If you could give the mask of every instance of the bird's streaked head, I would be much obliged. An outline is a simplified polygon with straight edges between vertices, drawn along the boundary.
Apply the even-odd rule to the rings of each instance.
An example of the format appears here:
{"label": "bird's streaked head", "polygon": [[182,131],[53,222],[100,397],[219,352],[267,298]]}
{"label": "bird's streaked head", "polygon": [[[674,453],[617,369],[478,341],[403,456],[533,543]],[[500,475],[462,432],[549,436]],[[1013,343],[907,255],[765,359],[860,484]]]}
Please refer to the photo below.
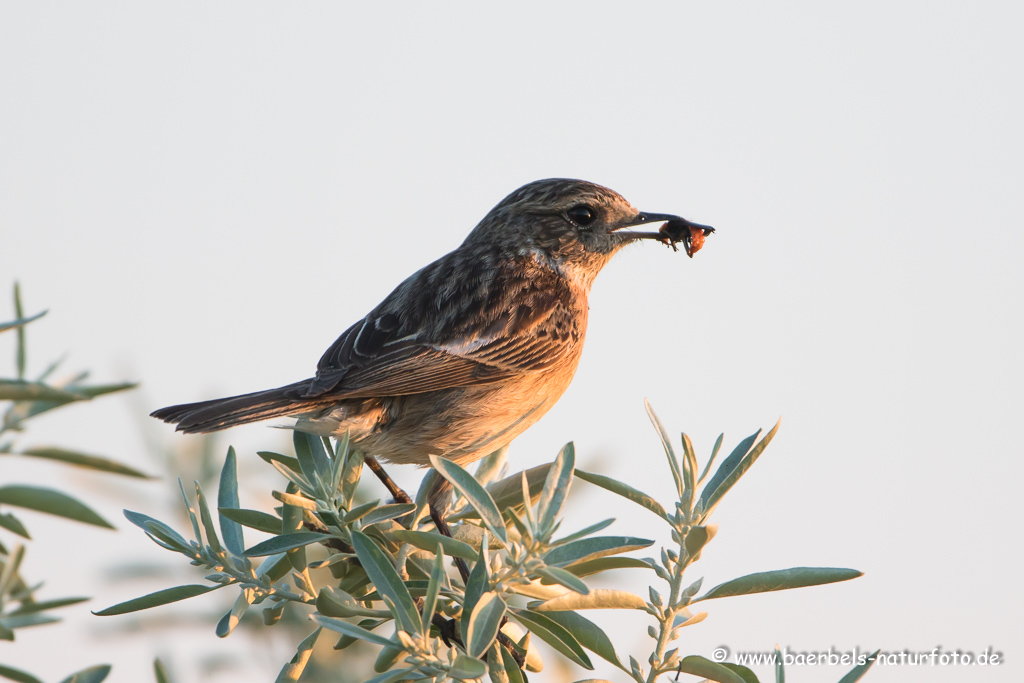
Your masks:
{"label": "bird's streaked head", "polygon": [[533,253],[546,259],[553,265],[571,270],[583,276],[588,284],[614,253],[626,244],[641,239],[665,239],[656,231],[638,231],[639,227],[655,226],[669,220],[686,221],[678,216],[640,212],[623,197],[610,189],[587,181],[568,179],[547,179],[532,182],[514,191],[493,208],[467,238],[466,245],[492,244],[510,252],[520,254]]}

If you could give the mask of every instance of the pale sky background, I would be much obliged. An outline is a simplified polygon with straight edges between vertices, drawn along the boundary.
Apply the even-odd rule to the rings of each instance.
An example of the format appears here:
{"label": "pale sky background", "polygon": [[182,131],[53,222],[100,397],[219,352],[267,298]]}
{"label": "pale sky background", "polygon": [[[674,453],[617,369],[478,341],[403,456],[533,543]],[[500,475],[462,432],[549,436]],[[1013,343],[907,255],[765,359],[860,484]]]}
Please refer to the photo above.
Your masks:
{"label": "pale sky background", "polygon": [[[648,396],[671,432],[688,431],[703,461],[721,430],[728,446],[784,417],[779,437],[715,513],[721,530],[690,575],[712,585],[746,573],[801,565],[854,567],[867,575],[849,583],[706,603],[711,616],[677,642],[685,654],[771,649],[999,650],[1004,667],[876,668],[866,681],[1012,681],[1024,676],[1020,532],[1022,333],[1023,11],[1018,3],[578,3],[454,4],[0,3],[0,291],[20,280],[28,312],[51,310],[29,330],[32,370],[67,352],[66,371],[90,367],[98,381],[139,380],[143,390],[41,418],[20,445],[61,444],[160,471],[142,436],[140,415],[163,405],[261,389],[308,377],[325,347],[410,273],[455,247],[496,202],[526,181],[561,175],[609,185],[643,210],[676,213],[719,229],[693,261],[651,243],[618,254],[593,287],[588,345],[573,385],[549,415],[511,445],[515,468],[549,462],[566,441],[575,440],[579,467],[606,472],[671,503],[670,476],[642,403]],[[40,464],[3,460],[2,481],[48,483],[75,491],[121,527],[117,534],[23,515],[34,533],[24,572],[49,582],[43,595],[87,594],[95,610],[173,583],[201,582],[203,574],[159,549],[120,516],[123,507],[174,520],[174,478],[136,485]],[[218,641],[212,621],[235,598],[224,590],[181,610],[211,610],[207,626],[125,636],[116,623],[71,607],[64,625],[20,631],[15,645],[0,644],[0,660],[54,681],[91,663],[114,663],[111,681],[151,681],[150,658],[166,654],[180,681],[272,680],[293,645],[262,645],[245,632]],[[617,516],[612,532],[669,540],[652,515],[579,482],[569,530],[596,516]],[[622,657],[649,653],[643,614],[588,614],[613,630]],[[255,425],[226,433],[255,477],[266,471],[253,452],[279,443],[280,433]],[[157,584],[110,577],[127,561],[165,562],[181,571]],[[792,667],[789,681],[837,681],[846,668]],[[244,658],[233,670],[203,676],[199,662],[212,656]],[[13,335],[0,336],[0,376],[13,373]],[[647,574],[620,572],[626,586],[643,592]],[[188,440],[152,424],[165,443]],[[602,662],[594,675],[624,680]],[[407,468],[400,480],[414,488],[419,473]],[[269,507],[254,491],[242,505]],[[0,320],[14,317],[10,303],[0,303]]]}

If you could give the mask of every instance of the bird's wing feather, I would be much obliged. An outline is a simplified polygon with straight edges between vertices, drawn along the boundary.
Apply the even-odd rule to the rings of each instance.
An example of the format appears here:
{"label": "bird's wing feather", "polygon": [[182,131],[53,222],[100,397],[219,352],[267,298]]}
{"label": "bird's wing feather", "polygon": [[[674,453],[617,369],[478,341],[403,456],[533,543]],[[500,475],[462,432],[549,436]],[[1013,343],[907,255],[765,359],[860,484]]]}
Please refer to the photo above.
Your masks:
{"label": "bird's wing feather", "polygon": [[406,281],[362,321],[352,326],[336,340],[319,362],[317,374],[305,397],[325,395],[341,398],[405,395],[497,381],[551,367],[566,357],[583,336],[559,288],[528,278],[495,277],[454,292],[444,292],[427,281],[442,264],[438,261]]}

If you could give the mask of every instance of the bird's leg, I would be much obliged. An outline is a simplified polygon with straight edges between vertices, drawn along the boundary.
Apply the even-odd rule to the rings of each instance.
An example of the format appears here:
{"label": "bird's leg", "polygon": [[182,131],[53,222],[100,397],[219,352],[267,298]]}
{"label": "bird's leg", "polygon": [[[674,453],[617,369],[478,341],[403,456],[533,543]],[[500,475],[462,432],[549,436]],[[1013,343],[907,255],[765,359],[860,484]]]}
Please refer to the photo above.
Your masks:
{"label": "bird's leg", "polygon": [[[439,475],[438,480],[431,490],[429,507],[431,518],[440,534],[452,537],[451,531],[444,518],[444,514],[448,507],[448,499],[453,486]],[[412,499],[393,480],[373,456],[364,455],[364,462],[385,486],[397,503],[413,503]],[[449,647],[453,641],[462,646],[462,641],[457,633],[454,620],[446,619],[439,613],[435,613],[432,618],[432,622],[438,629],[442,639]],[[462,558],[454,558],[464,584],[468,582],[469,572],[468,567]],[[508,640],[504,634],[499,634],[499,638],[510,651],[520,667],[522,668],[521,655],[504,640]]]}
{"label": "bird's leg", "polygon": [[410,504],[414,502],[406,492],[397,485],[373,456],[368,455],[364,455],[364,462],[384,485],[389,491],[394,499],[397,503]]}
{"label": "bird's leg", "polygon": [[[452,537],[450,528],[444,518],[433,505],[430,505],[430,515],[439,533],[445,536]],[[453,557],[455,563],[457,567],[464,584],[468,584],[469,574],[469,569],[464,559],[460,557]]]}
{"label": "bird's leg", "polygon": [[[451,503],[452,484],[446,479],[434,472],[435,480],[427,496],[430,516],[438,532],[446,537],[453,538],[450,528],[446,522],[445,517]],[[469,570],[465,560],[459,557],[453,557],[464,584],[468,584]]]}
{"label": "bird's leg", "polygon": [[[430,515],[439,533],[449,537],[453,537],[450,528],[445,519],[451,500],[452,484],[435,472],[436,479],[428,495],[428,499]],[[498,642],[507,649],[512,656],[521,671],[525,662],[525,655],[519,650],[508,636],[499,631],[497,638]],[[469,569],[464,559],[459,557],[453,558],[458,569],[464,585],[468,585],[469,577]],[[501,627],[507,622],[507,615],[502,618]]]}

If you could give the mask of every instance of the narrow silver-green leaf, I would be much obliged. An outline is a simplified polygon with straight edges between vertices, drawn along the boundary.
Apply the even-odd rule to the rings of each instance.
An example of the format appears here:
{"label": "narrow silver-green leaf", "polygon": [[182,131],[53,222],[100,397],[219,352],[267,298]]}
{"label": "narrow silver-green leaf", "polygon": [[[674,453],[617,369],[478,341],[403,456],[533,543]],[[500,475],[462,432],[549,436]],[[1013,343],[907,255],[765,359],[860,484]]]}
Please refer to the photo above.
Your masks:
{"label": "narrow silver-green leaf", "polygon": [[374,500],[358,506],[348,511],[341,520],[344,525],[350,524],[358,520],[375,508],[380,502],[380,500]]}
{"label": "narrow silver-green leaf", "polygon": [[[24,378],[26,362],[26,343],[24,325],[19,325],[17,328],[17,339],[16,360],[17,376],[19,380]],[[14,287],[14,303],[16,319],[24,319],[25,317],[21,300],[20,287],[19,283],[15,282]]]}
{"label": "narrow silver-green leaf", "polygon": [[[288,499],[293,499],[297,502],[307,499],[300,496],[287,494],[280,494],[276,490],[271,493],[285,502],[280,512],[282,519],[282,530],[288,534],[304,531],[305,518],[309,511],[302,506],[289,503]],[[303,571],[307,565],[307,558],[304,544],[284,552],[292,568],[298,571]]]}
{"label": "narrow silver-green leaf", "polygon": [[[59,618],[53,616],[42,614],[31,613],[18,616],[7,616],[0,618],[0,626],[6,629],[16,629],[60,622]],[[13,640],[13,637],[2,639]]]}
{"label": "narrow silver-green leaf", "polygon": [[784,658],[777,644],[774,650],[775,654],[775,672],[776,678],[775,683],[785,683]]}
{"label": "narrow silver-green leaf", "polygon": [[[501,673],[505,673],[505,680],[509,683],[526,683],[522,669],[520,669],[511,652],[503,646],[496,644],[490,652],[499,654],[501,658]],[[499,673],[498,679],[501,683],[505,683],[501,678]],[[492,683],[496,678],[492,675]],[[496,672],[492,670],[492,674]]]}
{"label": "narrow silver-green leaf", "polygon": [[465,634],[468,630],[470,617],[480,597],[490,589],[487,567],[487,562],[478,559],[471,570],[464,590],[462,616],[460,622],[460,632]]}
{"label": "narrow silver-green leaf", "polygon": [[197,499],[201,523],[207,539],[208,544],[214,553],[219,553],[222,549],[209,507],[198,480],[195,483]]}
{"label": "narrow silver-green leaf", "polygon": [[705,600],[742,595],[767,592],[834,583],[853,579],[863,575],[860,571],[844,568],[825,568],[797,567],[788,569],[763,572],[748,575],[726,582],[715,587],[702,596],[694,599],[693,603]]}
{"label": "narrow silver-green leaf", "polygon": [[124,509],[123,513],[127,519],[151,536],[163,541],[181,552],[194,552],[194,550],[184,538],[168,525],[146,515]]}
{"label": "narrow silver-green leaf", "polygon": [[383,646],[391,646],[392,642],[389,639],[367,630],[355,624],[350,623],[337,618],[325,616],[321,614],[315,613],[311,617],[313,620],[324,627],[350,637],[367,641]]}
{"label": "narrow silver-green leaf", "polygon": [[684,539],[684,548],[690,558],[696,558],[706,544],[710,541],[714,534],[715,525],[707,526],[691,526]]}
{"label": "narrow silver-green leaf", "polygon": [[[518,511],[523,509],[524,505],[521,480],[524,472],[518,472],[487,486],[486,489],[491,496],[499,510],[511,509]],[[525,470],[530,492],[531,505],[538,500],[546,480],[547,473],[552,464],[547,463]],[[479,514],[472,508],[468,508],[451,517],[456,520],[480,518]]]}
{"label": "narrow silver-green leaf", "polygon": [[52,401],[62,403],[66,403],[75,401],[86,400],[85,396],[53,387],[43,383],[17,380],[0,379],[0,400],[21,401]]}
{"label": "narrow silver-green leaf", "polygon": [[274,683],[286,683],[290,681],[298,681],[306,666],[312,653],[313,647],[318,637],[322,631],[323,626],[318,626],[312,633],[301,641],[298,646],[295,654],[289,662],[283,667]]}
{"label": "narrow silver-green leaf", "polygon": [[411,634],[417,633],[420,623],[420,615],[408,590],[388,556],[383,552],[371,538],[358,531],[352,531],[352,544],[363,568],[381,596],[389,598],[395,608],[395,617],[402,629]]}
{"label": "narrow silver-green leaf", "polygon": [[255,593],[253,589],[249,588],[243,588],[240,592],[235,602],[232,607],[221,619],[217,624],[215,628],[216,635],[221,638],[225,638],[231,634],[255,599]]}
{"label": "narrow silver-green leaf", "polygon": [[740,676],[744,683],[760,683],[756,675],[752,670],[745,666],[726,662],[721,664],[730,670],[734,673]]}
{"label": "narrow silver-green leaf", "polygon": [[506,611],[506,605],[500,596],[492,592],[486,592],[477,600],[469,619],[468,628],[465,633],[467,651],[470,656],[477,658],[482,657],[487,651],[497,635],[503,617]]}
{"label": "narrow silver-green leaf", "polygon": [[573,592],[569,592],[542,602],[533,602],[528,606],[535,612],[559,612],[569,610],[594,609],[645,609],[646,601],[638,595],[625,591],[610,589],[595,589],[584,595]]}
{"label": "narrow silver-green leaf", "polygon": [[621,496],[645,508],[667,521],[668,516],[663,506],[650,496],[622,482],[606,476],[576,469],[576,476],[583,480]]}
{"label": "narrow silver-green leaf", "polygon": [[698,480],[698,486],[702,484],[708,475],[724,441],[724,433],[721,433],[717,439],[707,463]]}
{"label": "narrow silver-green leaf", "polygon": [[861,679],[874,664],[880,651],[876,650],[875,652],[868,656],[865,662],[856,666],[841,679],[838,683],[855,683]]}
{"label": "narrow silver-green leaf", "polygon": [[20,451],[16,454],[25,456],[53,460],[85,468],[91,469],[143,479],[150,479],[154,477],[136,469],[113,460],[56,447],[36,447]]}
{"label": "narrow silver-green leaf", "polygon": [[781,424],[781,420],[751,449],[750,445],[760,434],[760,430],[740,443],[722,464],[703,490],[700,497],[702,511],[702,518],[706,519],[718,504],[722,498],[752,465],[771,441]]}
{"label": "narrow silver-green leaf", "polygon": [[83,385],[76,383],[67,384],[62,387],[65,390],[74,392],[83,396],[87,399],[91,399],[100,396],[136,388],[139,384],[132,382],[122,382],[118,383],[99,385]]}
{"label": "narrow silver-green leaf", "polygon": [[158,658],[153,659],[154,675],[157,683],[171,683],[171,680],[162,661]]}
{"label": "narrow silver-green leaf", "polygon": [[294,473],[302,475],[302,471],[297,458],[269,451],[258,451],[256,454],[269,464],[276,462],[281,464]]}
{"label": "narrow silver-green leaf", "polygon": [[612,569],[631,568],[653,569],[646,561],[637,558],[623,557],[602,557],[602,558],[575,563],[565,569],[577,577],[583,577]]}
{"label": "narrow silver-green leaf", "polygon": [[570,631],[546,615],[522,609],[509,609],[514,618],[534,634],[572,661],[589,670],[593,670],[593,665],[583,648]]}
{"label": "narrow silver-green leaf", "polygon": [[761,429],[742,440],[737,445],[733,450],[722,462],[718,469],[708,482],[703,491],[701,498],[705,500],[729,477],[752,447],[761,433]]}
{"label": "narrow silver-green leaf", "polygon": [[611,525],[616,520],[613,518],[609,518],[591,525],[579,531],[557,540],[551,545],[560,545],[584,538],[604,529]]}
{"label": "narrow silver-green leaf", "polygon": [[381,522],[400,518],[412,512],[416,509],[416,504],[391,504],[381,505],[372,510],[361,518],[361,523],[364,528]]}
{"label": "narrow silver-green leaf", "polygon": [[237,477],[237,460],[234,448],[229,447],[220,476],[218,495],[218,507],[220,527],[224,540],[224,544],[233,555],[240,556],[244,551],[245,547],[243,533],[241,525],[231,518],[219,512],[220,508],[239,509],[239,501]]}
{"label": "narrow silver-green leaf", "polygon": [[110,665],[96,665],[78,672],[64,679],[61,683],[100,683],[106,679],[112,668]]}
{"label": "narrow silver-green leaf", "polygon": [[25,554],[25,545],[18,544],[5,562],[0,573],[0,596],[4,596],[12,592],[11,587],[17,585],[16,582],[20,583],[18,576],[18,571]]}
{"label": "narrow silver-green leaf", "polygon": [[[331,491],[336,493],[340,491],[343,476],[349,452],[349,435],[346,430],[346,433],[335,441],[335,447],[331,462]],[[345,499],[346,504],[348,499]]]}
{"label": "narrow silver-green leaf", "polygon": [[26,539],[31,539],[31,536],[27,530],[17,517],[10,513],[0,513],[0,527],[4,528]]}
{"label": "narrow silver-green leaf", "polygon": [[196,541],[199,545],[203,545],[203,539],[199,525],[198,518],[194,508],[185,490],[180,476],[178,479],[180,493],[182,497]]}
{"label": "narrow silver-green leaf", "polygon": [[589,650],[625,672],[629,673],[629,669],[620,661],[615,651],[613,643],[600,627],[576,612],[570,611],[562,611],[560,612],[551,612],[544,614],[550,619],[563,627],[572,634],[583,647]]}
{"label": "narrow silver-green leaf", "polygon": [[38,511],[84,523],[110,529],[115,528],[89,507],[77,500],[61,492],[47,488],[23,485],[11,485],[0,488],[0,503]]}
{"label": "narrow silver-green leaf", "polygon": [[308,531],[297,531],[279,535],[261,542],[244,551],[244,555],[248,557],[256,557],[276,554],[303,547],[310,544],[325,541],[333,538],[330,534]]}
{"label": "narrow silver-green leaf", "polygon": [[389,671],[405,653],[404,647],[399,638],[397,628],[391,639],[391,646],[382,648],[378,654],[373,666],[374,671],[379,673]]}
{"label": "narrow silver-green leaf", "polygon": [[435,469],[450,482],[479,514],[484,523],[495,537],[500,538],[503,544],[508,544],[507,534],[501,514],[493,499],[468,471],[451,461],[431,454],[430,460]]}
{"label": "narrow silver-green leaf", "polygon": [[363,454],[359,451],[350,449],[347,456],[343,473],[341,486],[342,492],[342,499],[348,504],[352,500],[359,481],[360,481],[364,460]]}
{"label": "narrow silver-green leaf", "polygon": [[8,613],[9,615],[13,616],[44,611],[81,603],[91,599],[87,597],[75,597],[33,602],[22,602],[18,608]]}
{"label": "narrow silver-green leaf", "polygon": [[589,587],[581,580],[573,574],[557,566],[547,566],[537,570],[538,574],[549,581],[556,583],[578,594],[587,595],[590,591]]}
{"label": "narrow silver-green leaf", "polygon": [[279,553],[268,557],[262,561],[257,572],[257,576],[265,577],[272,583],[277,581],[284,577],[291,569],[291,564],[290,559],[287,553]]}
{"label": "narrow silver-green leaf", "polygon": [[684,494],[681,501],[685,510],[689,511],[692,510],[695,493],[696,484],[698,477],[698,468],[695,451],[691,440],[687,434],[682,433],[683,454],[682,463],[683,467],[682,472],[684,480]]}
{"label": "narrow silver-green leaf", "polygon": [[472,546],[462,541],[435,533],[431,533],[401,529],[389,532],[388,536],[392,537],[399,541],[407,543],[423,550],[433,552],[439,543],[447,555],[473,561],[477,560],[479,555]]}
{"label": "narrow silver-green leaf", "polygon": [[293,444],[300,467],[307,480],[314,483],[319,477],[325,480],[331,473],[330,463],[319,437],[295,430],[293,434]]}
{"label": "narrow silver-green leaf", "polygon": [[677,670],[681,672],[703,677],[709,680],[719,683],[746,683],[740,675],[723,665],[697,655],[690,655],[682,659]]}
{"label": "narrow silver-green leaf", "polygon": [[178,552],[187,556],[191,559],[196,559],[199,555],[199,551],[189,546],[184,546],[177,542],[174,536],[166,533],[167,526],[154,522],[147,522],[145,525],[145,530],[149,538],[162,547],[173,552]]}
{"label": "narrow silver-green leaf", "polygon": [[18,669],[0,664],[0,676],[2,676],[18,683],[43,683],[39,679],[28,673]]}
{"label": "narrow silver-green leaf", "polygon": [[436,608],[438,596],[442,586],[446,583],[444,564],[445,556],[442,545],[438,543],[435,547],[435,556],[427,589],[423,602],[423,607],[421,615],[421,633],[426,634],[430,632],[430,628]]}
{"label": "narrow silver-green leaf", "polygon": [[0,323],[0,333],[23,326],[40,318],[49,311],[45,310],[30,317],[19,317],[14,320],[2,323]]}
{"label": "narrow silver-green leaf", "polygon": [[545,564],[564,567],[568,565],[643,548],[653,545],[653,540],[621,536],[600,536],[585,538],[555,547],[544,555]]}
{"label": "narrow silver-green leaf", "polygon": [[276,516],[260,511],[248,509],[220,507],[218,511],[221,516],[232,520],[244,526],[275,535],[282,533],[281,519]]}
{"label": "narrow silver-green leaf", "polygon": [[544,487],[537,505],[537,520],[541,533],[549,533],[554,526],[561,513],[571,485],[575,463],[574,445],[571,441],[560,451],[547,475]]}
{"label": "narrow silver-green leaf", "polygon": [[487,673],[487,664],[481,660],[460,653],[456,658],[449,672],[450,676],[458,680],[472,680],[480,678]]}
{"label": "narrow silver-green leaf", "polygon": [[311,511],[317,511],[317,506],[316,501],[304,496],[292,493],[276,491],[272,492],[273,497],[286,504],[286,505]]}
{"label": "narrow silver-green leaf", "polygon": [[205,585],[193,584],[164,589],[138,598],[129,600],[93,613],[98,616],[110,616],[124,614],[160,606],[194,597],[222,588],[222,584]]}
{"label": "narrow silver-green leaf", "polygon": [[506,508],[502,508],[508,517],[512,519],[514,524],[520,532],[524,539],[530,539],[537,536],[538,525],[532,508],[533,502],[533,497],[530,490],[529,481],[526,472],[522,472],[520,477],[521,481],[522,495],[522,509],[525,519],[525,523],[520,523],[521,521],[515,509]]}
{"label": "narrow silver-green leaf", "polygon": [[681,497],[683,496],[685,485],[678,460],[672,447],[670,438],[666,429],[654,411],[649,401],[645,398],[645,408],[649,417],[657,432],[662,443],[677,489],[677,494]]}
{"label": "narrow silver-green leaf", "polygon": [[321,588],[315,602],[317,611],[325,616],[340,618],[349,618],[355,616],[363,617],[368,616],[391,618],[391,613],[386,610],[371,610],[362,603],[369,598],[362,596],[359,601],[346,592],[328,585]]}

